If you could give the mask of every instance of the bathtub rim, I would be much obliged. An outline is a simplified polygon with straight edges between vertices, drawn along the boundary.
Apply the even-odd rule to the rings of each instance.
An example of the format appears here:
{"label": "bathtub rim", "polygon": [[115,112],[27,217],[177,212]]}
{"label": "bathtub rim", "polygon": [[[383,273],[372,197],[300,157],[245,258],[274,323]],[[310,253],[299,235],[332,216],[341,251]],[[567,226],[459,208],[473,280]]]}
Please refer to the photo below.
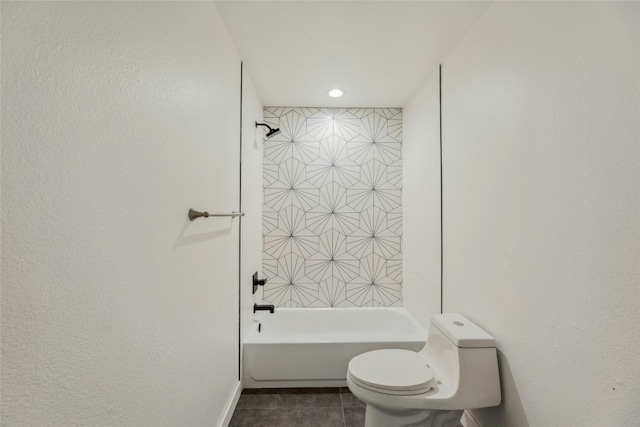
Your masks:
{"label": "bathtub rim", "polygon": [[[403,307],[314,307],[304,308],[276,307],[274,314],[266,312],[255,313],[254,320],[244,340],[242,345],[281,344],[310,344],[323,343],[327,344],[338,343],[369,343],[382,342],[389,343],[401,341],[406,342],[426,342],[427,330]],[[382,311],[396,313],[414,329],[413,331],[402,335],[403,339],[399,339],[395,336],[384,336],[374,333],[354,335],[340,335],[339,339],[327,339],[319,340],[319,337],[329,337],[331,333],[310,334],[304,338],[299,334],[293,336],[281,335],[272,335],[262,332],[258,332],[258,325],[263,323],[263,318],[267,321],[263,327],[267,327],[268,317],[284,311],[286,313],[327,313],[331,311],[337,311],[359,313],[373,313]]]}

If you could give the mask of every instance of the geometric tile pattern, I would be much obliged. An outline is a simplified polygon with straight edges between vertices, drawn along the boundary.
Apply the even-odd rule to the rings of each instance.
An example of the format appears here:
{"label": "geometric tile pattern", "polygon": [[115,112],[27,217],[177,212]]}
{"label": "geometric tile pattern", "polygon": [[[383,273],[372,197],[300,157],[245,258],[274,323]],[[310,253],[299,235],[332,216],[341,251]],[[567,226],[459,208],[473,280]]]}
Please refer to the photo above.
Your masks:
{"label": "geometric tile pattern", "polygon": [[273,127],[279,127],[282,133],[264,142],[263,197],[263,273],[268,280],[264,288],[264,302],[288,307],[389,306],[402,306],[402,110],[394,108],[321,108],[265,107],[263,120]]}

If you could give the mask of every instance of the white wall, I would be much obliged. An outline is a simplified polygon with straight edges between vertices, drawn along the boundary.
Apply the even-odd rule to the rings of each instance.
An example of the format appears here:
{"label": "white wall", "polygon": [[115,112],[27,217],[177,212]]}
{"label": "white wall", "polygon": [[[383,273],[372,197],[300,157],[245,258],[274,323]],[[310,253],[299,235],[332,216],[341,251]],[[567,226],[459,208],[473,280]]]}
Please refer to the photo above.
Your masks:
{"label": "white wall", "polygon": [[496,337],[499,349],[504,400],[500,407],[472,412],[482,426],[611,426],[638,425],[640,415],[639,204],[639,137],[640,133],[639,58],[640,5],[636,3],[593,2],[495,2],[443,64],[444,310],[462,312]]}
{"label": "white wall", "polygon": [[257,271],[262,279],[262,170],[263,148],[263,128],[255,128],[255,121],[262,122],[263,112],[263,107],[257,95],[245,63],[243,69],[243,95],[242,174],[242,208],[246,215],[242,219],[242,251],[241,306],[241,336],[243,341],[253,322],[253,303],[257,302],[263,291],[259,288],[254,296],[252,292],[252,274]]}
{"label": "white wall", "polygon": [[428,327],[431,315],[440,312],[440,276],[441,272],[440,241],[440,199],[439,80],[439,70],[435,69],[412,97],[404,109],[403,172],[403,248],[404,252],[403,267],[403,305],[423,326]]}
{"label": "white wall", "polygon": [[225,218],[187,221],[187,208],[226,212],[238,208],[239,106],[240,63],[212,2],[2,2],[2,425],[217,425],[238,382],[238,221]]}

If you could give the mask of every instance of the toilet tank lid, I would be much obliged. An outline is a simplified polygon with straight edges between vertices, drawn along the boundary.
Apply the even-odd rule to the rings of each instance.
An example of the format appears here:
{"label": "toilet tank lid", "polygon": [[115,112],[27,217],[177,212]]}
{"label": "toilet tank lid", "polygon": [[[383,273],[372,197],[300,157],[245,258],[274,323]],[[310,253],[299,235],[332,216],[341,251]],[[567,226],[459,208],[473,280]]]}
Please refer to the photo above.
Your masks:
{"label": "toilet tank lid", "polygon": [[437,314],[432,316],[431,323],[441,332],[454,344],[460,348],[488,348],[495,347],[495,339],[485,331],[462,315],[457,313],[446,313],[444,314]]}

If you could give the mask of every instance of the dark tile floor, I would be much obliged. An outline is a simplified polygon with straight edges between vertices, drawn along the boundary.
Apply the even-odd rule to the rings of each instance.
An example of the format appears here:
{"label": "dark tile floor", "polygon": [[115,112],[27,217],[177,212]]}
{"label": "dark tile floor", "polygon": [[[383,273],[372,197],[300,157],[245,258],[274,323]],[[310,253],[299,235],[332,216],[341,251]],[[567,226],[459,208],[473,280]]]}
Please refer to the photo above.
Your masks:
{"label": "dark tile floor", "polygon": [[242,393],[230,423],[230,427],[253,427],[258,425],[264,427],[364,427],[365,405],[351,394],[349,388],[344,388],[316,388],[294,389],[245,389]]}
{"label": "dark tile floor", "polygon": [[[347,387],[338,388],[299,388],[277,389],[245,389],[242,393],[231,420],[229,427],[336,427],[363,427],[365,416],[365,404],[353,396]],[[457,427],[464,427],[461,423]]]}

